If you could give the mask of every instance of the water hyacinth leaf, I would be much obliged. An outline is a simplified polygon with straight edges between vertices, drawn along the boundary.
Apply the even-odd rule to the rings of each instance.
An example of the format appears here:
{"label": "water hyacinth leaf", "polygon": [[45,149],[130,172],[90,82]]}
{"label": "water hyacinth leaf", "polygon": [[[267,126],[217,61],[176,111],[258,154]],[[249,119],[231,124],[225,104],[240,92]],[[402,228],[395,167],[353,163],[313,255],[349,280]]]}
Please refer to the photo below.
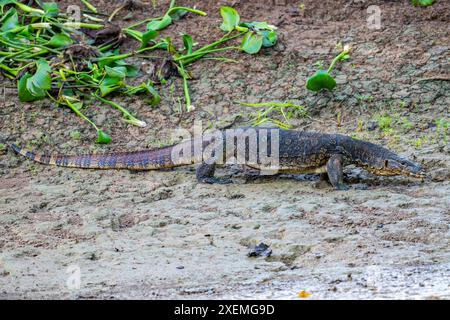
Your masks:
{"label": "water hyacinth leaf", "polygon": [[77,103],[72,103],[72,105],[75,109],[80,110],[82,109],[83,105],[83,103],[81,102],[75,102]]}
{"label": "water hyacinth leaf", "polygon": [[123,28],[123,32],[141,42],[142,42],[143,33],[137,30],[131,29],[126,29],[128,28],[124,29]]}
{"label": "water hyacinth leaf", "polygon": [[247,32],[242,40],[241,49],[247,53],[251,54],[255,54],[259,52],[263,44],[263,38],[261,35],[251,32]]}
{"label": "water hyacinth leaf", "polygon": [[116,78],[123,79],[125,78],[127,74],[127,70],[126,67],[122,66],[118,66],[114,67],[105,66],[105,70],[108,76],[109,76],[112,78]]}
{"label": "water hyacinth leaf", "polygon": [[134,65],[131,65],[127,64],[126,66],[125,64],[126,72],[127,77],[136,77],[138,75],[139,71],[139,67]]}
{"label": "water hyacinth leaf", "polygon": [[111,138],[107,133],[102,130],[98,130],[97,133],[97,138],[96,142],[102,144],[109,144],[111,142]]}
{"label": "water hyacinth leaf", "polygon": [[227,32],[234,31],[235,27],[239,25],[240,17],[238,13],[234,8],[227,6],[222,6],[220,9],[220,13],[223,19],[223,23],[221,24],[220,29]]}
{"label": "water hyacinth leaf", "polygon": [[141,43],[141,49],[146,47],[150,41],[156,39],[159,34],[157,31],[153,30],[148,30],[148,31],[142,34]]}
{"label": "water hyacinth leaf", "polygon": [[51,78],[50,74],[51,68],[45,60],[39,60],[37,63],[37,69],[35,74],[26,81],[26,86],[29,92],[33,95],[40,98],[45,97],[47,89],[48,91],[51,87]]}
{"label": "water hyacinth leaf", "polygon": [[33,76],[27,72],[26,74],[22,76],[18,82],[18,92],[19,100],[23,102],[29,102],[41,99],[43,97],[37,97],[32,94],[27,88],[27,80]]}
{"label": "water hyacinth leaf", "polygon": [[277,35],[275,31],[274,31],[265,30],[260,33],[263,37],[263,44],[261,44],[265,47],[270,47],[275,45],[277,41]]}
{"label": "water hyacinth leaf", "polygon": [[187,54],[191,54],[193,51],[193,45],[194,45],[192,36],[187,34],[184,34],[183,37],[183,43]]}
{"label": "water hyacinth leaf", "polygon": [[248,23],[244,22],[240,24],[241,27],[245,27],[250,28],[256,30],[272,30],[273,28],[266,22],[252,22]]}
{"label": "water hyacinth leaf", "polygon": [[162,19],[156,20],[154,20],[147,24],[147,30],[159,31],[164,29],[169,26],[172,22],[172,18],[168,15],[165,15]]}
{"label": "water hyacinth leaf", "polygon": [[56,34],[53,36],[52,37],[47,44],[51,47],[58,48],[65,47],[70,45],[73,44],[73,40],[68,35],[61,33],[57,34]]}
{"label": "water hyacinth leaf", "polygon": [[187,10],[179,9],[178,10],[174,10],[170,12],[170,15],[173,20],[179,20],[185,16],[188,12]]}
{"label": "water hyacinth leaf", "polygon": [[157,91],[150,82],[146,83],[142,83],[138,86],[132,87],[128,90],[125,92],[128,94],[133,94],[131,95],[140,94],[150,94],[152,97],[152,99],[148,101],[150,105],[155,106],[153,105],[157,105],[161,100],[161,97]]}
{"label": "water hyacinth leaf", "polygon": [[124,67],[126,70],[126,76],[129,77],[135,77],[138,75],[139,71],[139,67],[135,65],[129,64],[128,64],[123,60],[117,60],[116,62],[115,60],[115,65],[118,66]]}
{"label": "water hyacinth leaf", "polygon": [[336,85],[336,82],[334,78],[327,72],[323,70],[318,70],[314,75],[309,78],[308,79],[306,85],[307,89],[308,89],[315,92],[319,91],[323,89],[333,90]]}
{"label": "water hyacinth leaf", "polygon": [[54,2],[46,2],[42,4],[42,8],[44,9],[45,15],[47,17],[56,17],[58,14],[59,13],[58,4]]}
{"label": "water hyacinth leaf", "polygon": [[158,105],[161,100],[161,97],[157,91],[154,87],[150,85],[151,86],[147,86],[148,93],[152,96],[152,99],[148,100],[148,103],[152,106]]}
{"label": "water hyacinth leaf", "polygon": [[19,25],[19,23],[17,11],[15,8],[10,8],[6,14],[1,18],[0,23],[2,24],[0,30],[4,32],[17,28]]}
{"label": "water hyacinth leaf", "polygon": [[99,88],[100,88],[102,98],[103,97],[111,93],[112,92],[117,90],[125,86],[125,85],[121,79],[108,76],[106,76],[100,84]]}

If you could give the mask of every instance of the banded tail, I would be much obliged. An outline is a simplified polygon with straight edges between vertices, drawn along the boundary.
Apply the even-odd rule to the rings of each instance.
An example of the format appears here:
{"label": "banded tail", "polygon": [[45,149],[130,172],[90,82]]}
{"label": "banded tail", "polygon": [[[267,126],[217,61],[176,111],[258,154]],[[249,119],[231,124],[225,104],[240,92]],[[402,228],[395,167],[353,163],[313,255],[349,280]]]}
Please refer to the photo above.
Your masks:
{"label": "banded tail", "polygon": [[153,170],[165,168],[170,168],[182,165],[192,164],[194,160],[185,162],[177,161],[176,163],[172,161],[172,151],[173,147],[167,147],[155,150],[148,150],[129,152],[124,152],[101,154],[89,154],[69,156],[70,155],[52,155],[36,154],[13,144],[9,146],[17,153],[33,161],[44,164],[66,167],[93,169],[119,169],[142,170]]}

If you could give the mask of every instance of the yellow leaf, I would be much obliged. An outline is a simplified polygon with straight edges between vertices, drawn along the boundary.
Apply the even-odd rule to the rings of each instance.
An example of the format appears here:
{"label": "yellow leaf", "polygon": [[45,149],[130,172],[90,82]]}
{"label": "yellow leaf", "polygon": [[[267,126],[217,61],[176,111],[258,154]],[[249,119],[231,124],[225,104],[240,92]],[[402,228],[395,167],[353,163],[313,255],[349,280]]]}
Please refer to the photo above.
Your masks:
{"label": "yellow leaf", "polygon": [[298,297],[303,298],[307,298],[313,295],[312,294],[312,293],[307,292],[304,290],[303,290],[298,293]]}

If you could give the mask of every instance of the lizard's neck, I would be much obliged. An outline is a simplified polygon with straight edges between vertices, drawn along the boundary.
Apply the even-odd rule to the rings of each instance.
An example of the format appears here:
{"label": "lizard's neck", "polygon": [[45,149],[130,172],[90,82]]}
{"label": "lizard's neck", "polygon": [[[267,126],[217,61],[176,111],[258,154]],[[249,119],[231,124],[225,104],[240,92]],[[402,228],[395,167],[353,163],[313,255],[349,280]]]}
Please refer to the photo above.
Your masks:
{"label": "lizard's neck", "polygon": [[341,144],[346,152],[346,156],[350,163],[354,164],[367,170],[374,173],[379,173],[379,170],[384,169],[385,165],[385,161],[397,155],[385,148],[375,144],[368,142],[355,139],[349,137],[345,137],[341,143]]}

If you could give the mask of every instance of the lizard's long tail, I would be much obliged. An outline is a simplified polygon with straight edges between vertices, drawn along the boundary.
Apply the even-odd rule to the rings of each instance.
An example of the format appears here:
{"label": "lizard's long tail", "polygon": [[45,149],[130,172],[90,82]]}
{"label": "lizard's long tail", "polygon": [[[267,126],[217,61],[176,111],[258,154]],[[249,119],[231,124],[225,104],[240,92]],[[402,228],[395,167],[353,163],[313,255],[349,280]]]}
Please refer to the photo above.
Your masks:
{"label": "lizard's long tail", "polygon": [[22,155],[31,160],[44,164],[68,167],[92,169],[119,169],[142,170],[152,170],[164,168],[170,168],[182,165],[192,164],[195,160],[192,158],[183,158],[173,157],[173,147],[167,147],[155,150],[147,150],[131,152],[123,152],[103,154],[88,154],[71,156],[67,155],[52,155],[36,154],[13,144],[8,145],[17,153]]}

